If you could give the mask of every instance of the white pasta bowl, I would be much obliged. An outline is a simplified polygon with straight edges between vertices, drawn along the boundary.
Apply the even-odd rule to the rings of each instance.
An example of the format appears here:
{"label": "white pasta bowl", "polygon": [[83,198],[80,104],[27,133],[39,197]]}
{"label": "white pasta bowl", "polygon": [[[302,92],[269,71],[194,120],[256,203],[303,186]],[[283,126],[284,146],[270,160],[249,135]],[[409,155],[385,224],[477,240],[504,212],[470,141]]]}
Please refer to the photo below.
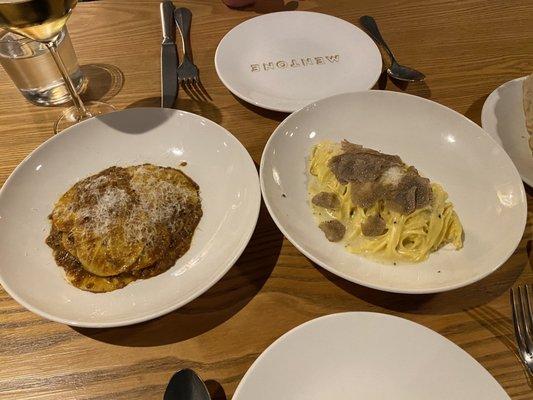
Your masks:
{"label": "white pasta bowl", "polygon": [[[275,222],[287,238],[303,253],[313,261],[329,271],[350,281],[376,289],[400,293],[434,293],[462,287],[477,281],[499,268],[512,254],[518,245],[525,227],[527,208],[525,193],[519,174],[507,155],[486,132],[467,118],[444,106],[416,96],[386,91],[367,91],[338,95],[315,102],[292,114],[279,125],[270,138],[263,152],[260,169],[261,188],[265,202]],[[338,141],[343,139],[390,154],[398,154],[406,164],[415,166],[421,174],[444,187],[463,225],[465,234],[464,247],[458,251],[445,247],[430,255],[426,261],[414,264],[386,265],[346,251],[342,244],[329,242],[317,225],[309,208],[307,186],[308,181],[307,162],[313,145],[323,140]]]}
{"label": "white pasta bowl", "polygon": [[[0,283],[13,298],[30,310],[48,319],[75,326],[92,327],[106,327],[128,325],[160,316],[188,303],[210,288],[231,268],[246,246],[255,227],[260,207],[260,190],[256,168],[249,154],[239,141],[222,127],[200,116],[178,110],[138,108],[108,114],[79,123],[44,143],[20,164],[8,179],[0,192]],[[63,276],[63,270],[56,265],[51,249],[44,243],[51,227],[47,217],[59,197],[77,181],[111,166],[130,166],[145,163],[180,168],[200,186],[203,216],[195,232],[190,249],[167,271],[150,279],[136,281],[121,289],[106,293],[92,293],[83,291],[67,283]]]}
{"label": "white pasta bowl", "polygon": [[493,400],[511,400],[502,387],[477,361],[452,342],[430,329],[405,319],[383,314],[363,312],[351,312],[328,315],[306,322],[283,335],[267,348],[255,361],[241,380],[232,400],[271,400],[275,399],[308,400],[356,399],[373,400],[393,399],[398,400],[470,400],[474,399]]}

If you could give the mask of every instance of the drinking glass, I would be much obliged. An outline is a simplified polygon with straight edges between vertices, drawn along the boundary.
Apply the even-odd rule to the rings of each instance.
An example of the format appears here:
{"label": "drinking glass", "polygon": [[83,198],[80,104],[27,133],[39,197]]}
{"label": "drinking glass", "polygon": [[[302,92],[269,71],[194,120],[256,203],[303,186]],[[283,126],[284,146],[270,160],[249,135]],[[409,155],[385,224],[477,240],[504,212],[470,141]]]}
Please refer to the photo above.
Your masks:
{"label": "drinking glass", "polygon": [[[71,98],[67,89],[52,57],[44,44],[8,31],[0,31],[0,63],[15,85],[27,100],[37,105],[49,106],[62,104],[70,101]],[[66,27],[64,27],[58,37],[59,52],[67,67],[71,79],[78,93],[82,92],[87,84],[87,80],[80,68]]]}
{"label": "drinking glass", "polygon": [[78,0],[0,0],[0,26],[8,30],[42,43],[47,47],[58,68],[73,102],[74,106],[65,110],[55,124],[53,129],[56,133],[85,119],[115,110],[112,106],[106,103],[94,101],[85,103],[81,100],[71,79],[67,68],[59,52],[59,36]]}

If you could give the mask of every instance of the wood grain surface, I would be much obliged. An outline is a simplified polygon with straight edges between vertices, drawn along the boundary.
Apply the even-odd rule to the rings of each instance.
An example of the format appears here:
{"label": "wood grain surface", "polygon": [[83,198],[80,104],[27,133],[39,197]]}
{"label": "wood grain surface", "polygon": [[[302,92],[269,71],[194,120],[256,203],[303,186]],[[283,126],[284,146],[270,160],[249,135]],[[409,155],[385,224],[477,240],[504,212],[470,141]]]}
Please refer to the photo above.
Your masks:
{"label": "wood grain surface", "polygon": [[[477,284],[443,294],[414,296],[383,293],[350,283],[329,274],[301,255],[280,233],[263,206],[257,228],[246,251],[229,273],[209,291],[182,309],[150,322],[123,328],[99,330],[77,329],[42,319],[23,308],[0,289],[0,399],[161,399],[167,382],[174,371],[187,367],[196,369],[218,399],[230,399],[244,373],[259,354],[279,336],[303,322],[332,312],[366,310],[398,315],[424,325],[447,337],[477,359],[498,381],[513,399],[533,399],[532,387],[516,355],[508,296],[510,286],[533,281],[530,252],[533,217],[530,210],[526,231],[517,252],[499,270]],[[373,15],[401,62],[419,69],[427,75],[427,82],[401,89],[385,79],[381,86],[389,90],[401,90],[440,102],[479,123],[482,104],[489,93],[500,84],[533,71],[533,2],[526,0],[461,0],[352,0],[258,1],[256,6],[243,11],[227,9],[219,0],[191,0],[174,4],[188,7],[193,11],[192,44],[204,85],[213,101],[197,103],[182,91],[175,107],[198,113],[226,127],[245,145],[257,163],[268,137],[286,114],[262,110],[238,101],[222,84],[216,74],[213,59],[216,47],[222,36],[239,23],[259,14],[282,9],[314,10],[337,16],[354,23],[364,14]],[[78,57],[91,82],[88,98],[105,98],[119,108],[159,105],[159,78],[160,26],[157,0],[103,0],[78,4],[68,25]],[[19,95],[4,71],[0,69],[0,183],[4,182],[13,169],[34,149],[52,135],[52,125],[62,108],[43,108],[29,104]],[[529,210],[533,204],[533,198],[528,194]]]}

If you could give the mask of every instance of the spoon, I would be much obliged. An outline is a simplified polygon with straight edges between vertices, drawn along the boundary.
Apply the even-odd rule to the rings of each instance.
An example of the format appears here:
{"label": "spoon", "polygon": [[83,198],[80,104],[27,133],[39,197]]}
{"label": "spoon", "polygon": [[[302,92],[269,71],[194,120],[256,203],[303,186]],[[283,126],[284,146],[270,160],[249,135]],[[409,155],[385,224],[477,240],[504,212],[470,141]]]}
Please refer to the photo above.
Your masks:
{"label": "spoon", "polygon": [[373,17],[369,16],[362,16],[360,19],[361,24],[367,31],[377,44],[381,45],[386,51],[390,57],[391,61],[391,66],[386,70],[389,76],[398,80],[412,82],[421,81],[425,79],[425,75],[417,70],[401,65],[397,62],[392,52],[383,38]]}
{"label": "spoon", "polygon": [[209,393],[204,383],[198,375],[192,369],[183,369],[173,375],[168,384],[164,394],[163,400],[210,400],[211,398]]}

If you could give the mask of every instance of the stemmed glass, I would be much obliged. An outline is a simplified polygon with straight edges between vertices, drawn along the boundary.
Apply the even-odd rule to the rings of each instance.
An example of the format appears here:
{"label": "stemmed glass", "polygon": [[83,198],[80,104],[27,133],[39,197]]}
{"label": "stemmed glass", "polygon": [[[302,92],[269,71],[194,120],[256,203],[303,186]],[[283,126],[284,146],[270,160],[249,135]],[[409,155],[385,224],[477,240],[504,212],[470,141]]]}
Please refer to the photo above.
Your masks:
{"label": "stemmed glass", "polygon": [[59,132],[68,127],[93,116],[110,112],[115,110],[113,106],[104,102],[94,101],[84,103],[77,92],[58,50],[58,38],[61,31],[77,3],[77,0],[0,0],[0,26],[8,30],[45,44],[56,64],[60,72],[74,105],[65,110],[55,123],[54,128],[55,133]]}

